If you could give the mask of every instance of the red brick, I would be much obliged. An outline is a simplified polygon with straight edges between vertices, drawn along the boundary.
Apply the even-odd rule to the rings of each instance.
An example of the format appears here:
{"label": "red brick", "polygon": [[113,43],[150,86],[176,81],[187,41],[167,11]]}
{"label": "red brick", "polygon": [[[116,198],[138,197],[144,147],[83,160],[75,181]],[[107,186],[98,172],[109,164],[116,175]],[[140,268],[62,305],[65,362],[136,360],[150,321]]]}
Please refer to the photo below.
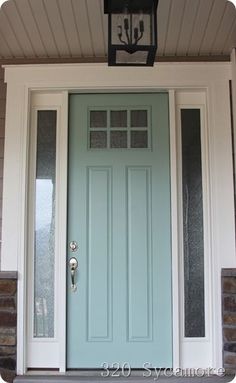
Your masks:
{"label": "red brick", "polygon": [[17,317],[16,313],[9,312],[5,311],[1,311],[3,312],[0,312],[0,326],[11,327],[12,327],[16,326],[17,322]]}
{"label": "red brick", "polygon": [[16,281],[10,280],[0,280],[0,295],[5,295],[3,296],[10,295],[14,295],[16,293],[17,285]]}
{"label": "red brick", "polygon": [[15,358],[11,357],[0,357],[0,367],[6,369],[14,371],[16,367],[16,362]]}
{"label": "red brick", "polygon": [[3,335],[16,335],[16,328],[12,328],[0,327],[0,336]]}
{"label": "red brick", "polygon": [[236,327],[235,329],[233,328],[224,328],[223,330],[224,340],[227,341],[236,341]]}
{"label": "red brick", "polygon": [[232,325],[236,325],[236,313],[226,313],[225,315],[224,313],[223,319],[223,323],[225,324]]}
{"label": "red brick", "polygon": [[231,354],[226,354],[224,357],[224,363],[228,365],[232,365],[235,366],[236,364],[236,355],[233,354],[229,355]]}
{"label": "red brick", "polygon": [[0,316],[1,314],[1,310],[4,309],[15,309],[16,307],[16,305],[14,297],[1,297],[0,295]]}
{"label": "red brick", "polygon": [[0,356],[5,356],[16,355],[16,347],[2,346],[0,346]]}
{"label": "red brick", "polygon": [[236,295],[232,295],[232,296],[225,297],[224,300],[224,310],[227,311],[236,312]]}
{"label": "red brick", "polygon": [[16,344],[16,337],[13,335],[9,335],[5,334],[7,335],[0,335],[0,346],[15,346]]}
{"label": "red brick", "polygon": [[235,293],[236,295],[236,278],[234,277],[225,277],[223,280],[223,293]]}

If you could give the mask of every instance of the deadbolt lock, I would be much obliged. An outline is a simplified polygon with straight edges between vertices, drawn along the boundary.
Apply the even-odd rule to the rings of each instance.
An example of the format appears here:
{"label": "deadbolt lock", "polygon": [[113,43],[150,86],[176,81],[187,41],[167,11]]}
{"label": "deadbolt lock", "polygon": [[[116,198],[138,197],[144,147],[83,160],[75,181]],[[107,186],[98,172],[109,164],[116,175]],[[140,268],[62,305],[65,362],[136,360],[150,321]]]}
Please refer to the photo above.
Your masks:
{"label": "deadbolt lock", "polygon": [[71,252],[76,252],[78,249],[78,245],[76,241],[71,241],[69,245]]}

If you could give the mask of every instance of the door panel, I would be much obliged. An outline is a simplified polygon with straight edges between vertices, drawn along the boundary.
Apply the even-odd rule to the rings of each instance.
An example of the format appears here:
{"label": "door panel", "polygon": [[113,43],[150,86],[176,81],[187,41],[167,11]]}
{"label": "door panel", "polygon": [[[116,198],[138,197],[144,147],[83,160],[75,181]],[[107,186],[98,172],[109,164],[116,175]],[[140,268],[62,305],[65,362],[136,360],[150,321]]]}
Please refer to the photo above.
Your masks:
{"label": "door panel", "polygon": [[[143,167],[132,168],[128,167],[127,172],[127,216],[128,228],[127,232],[128,244],[128,276],[127,280],[128,284],[128,299],[130,303],[128,306],[128,341],[150,341],[152,338],[152,315],[150,302],[152,301],[152,294],[151,283],[152,283],[150,255],[151,245],[151,226],[150,183],[151,179],[150,174],[150,168],[141,168]],[[140,290],[140,284],[142,280],[142,287]]]}
{"label": "door panel", "polygon": [[157,94],[122,94],[70,95],[69,133],[68,242],[75,240],[79,247],[77,252],[73,254],[68,250],[68,261],[71,256],[76,256],[79,266],[76,276],[77,289],[74,293],[70,288],[70,273],[68,269],[67,363],[67,368],[100,368],[103,363],[121,363],[128,362],[132,367],[139,368],[147,361],[158,367],[172,367],[171,273],[170,197],[169,143],[168,96],[165,92]]}

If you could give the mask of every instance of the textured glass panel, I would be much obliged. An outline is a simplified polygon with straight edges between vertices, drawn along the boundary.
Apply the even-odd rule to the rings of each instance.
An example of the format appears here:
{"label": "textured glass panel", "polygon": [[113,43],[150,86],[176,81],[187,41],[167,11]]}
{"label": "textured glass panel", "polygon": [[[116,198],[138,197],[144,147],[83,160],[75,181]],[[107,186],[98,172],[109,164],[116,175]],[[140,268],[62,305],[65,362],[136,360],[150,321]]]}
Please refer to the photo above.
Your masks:
{"label": "textured glass panel", "polygon": [[124,50],[117,50],[116,53],[116,63],[119,64],[146,64],[148,60],[149,51],[137,51],[133,53],[130,53]]}
{"label": "textured glass panel", "polygon": [[183,223],[184,245],[184,278],[185,300],[185,337],[205,337],[204,283],[204,262],[203,209],[202,184],[201,151],[200,109],[181,109],[182,135],[182,150],[183,206]]}
{"label": "textured glass panel", "polygon": [[104,131],[94,131],[90,132],[90,148],[107,148],[107,133]]}
{"label": "textured glass panel", "polygon": [[110,117],[111,121],[111,127],[121,128],[122,127],[127,127],[127,111],[111,111]]}
{"label": "textured glass panel", "polygon": [[38,111],[37,130],[37,151],[36,174],[36,195],[35,218],[35,243],[34,266],[34,337],[54,337],[54,275],[55,255],[54,251],[55,247],[55,186],[56,164],[56,111]]}
{"label": "textured glass panel", "polygon": [[148,148],[148,132],[146,131],[131,131],[131,148]]}
{"label": "textured glass panel", "polygon": [[148,125],[147,110],[135,110],[131,111],[131,127],[147,127]]}
{"label": "textured glass panel", "polygon": [[125,131],[111,131],[110,136],[110,147],[113,148],[127,148],[127,132]]}
{"label": "textured glass panel", "polygon": [[90,127],[93,128],[106,128],[107,126],[107,112],[105,111],[90,111]]}

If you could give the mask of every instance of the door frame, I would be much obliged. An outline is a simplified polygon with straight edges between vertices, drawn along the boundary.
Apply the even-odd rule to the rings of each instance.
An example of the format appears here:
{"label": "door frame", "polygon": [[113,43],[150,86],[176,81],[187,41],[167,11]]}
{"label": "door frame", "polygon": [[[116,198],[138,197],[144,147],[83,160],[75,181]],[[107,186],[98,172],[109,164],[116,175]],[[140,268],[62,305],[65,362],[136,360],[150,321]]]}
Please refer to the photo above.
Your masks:
{"label": "door frame", "polygon": [[[170,64],[158,63],[152,68],[110,68],[103,64],[71,64],[6,66],[7,100],[4,170],[3,214],[2,270],[17,270],[19,274],[18,288],[17,373],[22,375],[26,370],[26,340],[27,306],[26,301],[27,279],[27,217],[29,140],[31,99],[34,92],[54,93],[61,94],[62,99],[60,121],[60,126],[67,129],[68,99],[68,92],[123,92],[127,91],[146,92],[154,92],[164,89],[169,91],[170,105],[171,194],[172,214],[172,262],[173,300],[173,368],[182,367],[180,338],[179,269],[178,256],[179,252],[177,171],[176,116],[176,93],[183,91],[196,92],[201,91],[205,92],[207,100],[208,145],[210,173],[210,184],[209,195],[211,203],[210,209],[211,229],[209,236],[211,243],[211,253],[215,255],[209,259],[212,272],[212,279],[209,283],[213,291],[218,291],[218,294],[212,296],[211,306],[215,313],[213,325],[212,350],[212,367],[222,367],[221,352],[221,324],[220,273],[221,267],[235,267],[235,259],[233,180],[233,171],[231,149],[231,136],[230,103],[228,85],[231,76],[230,63],[206,63]],[[60,134],[62,139],[61,180],[62,190],[60,194],[62,199],[61,223],[66,220],[66,141],[66,133],[62,129]],[[61,324],[56,367],[62,372],[66,371],[65,358],[65,309]],[[62,272],[61,279],[60,302],[65,307],[66,272]],[[60,256],[65,268],[66,246],[66,237],[64,233],[60,246]],[[219,170],[222,176],[218,178]],[[224,255],[227,249],[227,256]]]}

